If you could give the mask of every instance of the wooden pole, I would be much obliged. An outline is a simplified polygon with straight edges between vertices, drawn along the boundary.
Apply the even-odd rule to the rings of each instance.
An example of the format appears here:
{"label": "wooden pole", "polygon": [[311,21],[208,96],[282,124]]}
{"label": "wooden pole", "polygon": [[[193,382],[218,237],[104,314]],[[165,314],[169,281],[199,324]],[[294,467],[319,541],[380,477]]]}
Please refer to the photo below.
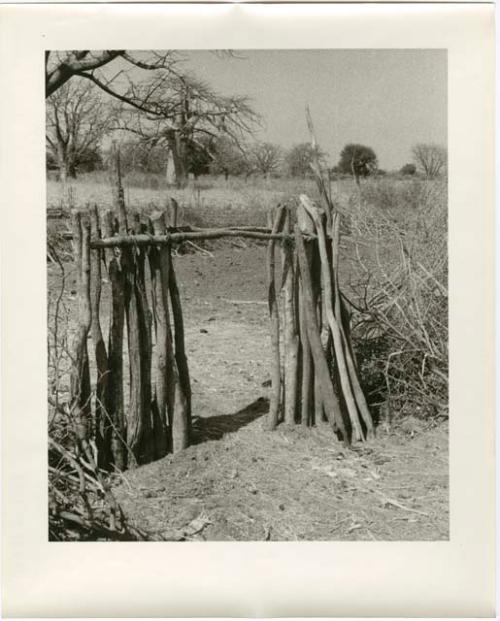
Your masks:
{"label": "wooden pole", "polygon": [[[281,402],[281,375],[280,364],[279,319],[278,302],[276,291],[275,258],[275,240],[273,237],[269,242],[267,256],[268,294],[268,302],[270,318],[271,342],[271,386],[270,407],[268,415],[268,426],[271,430],[275,429],[278,423],[280,400]],[[281,229],[285,214],[285,208],[282,204],[276,211],[272,232],[274,235]]]}
{"label": "wooden pole", "polygon": [[[153,285],[154,312],[156,331],[156,341],[154,349],[153,366],[154,393],[153,422],[154,433],[156,441],[156,453],[159,458],[165,455],[168,449],[168,428],[167,421],[172,418],[174,400],[173,395],[174,377],[172,343],[172,337],[170,327],[168,300],[164,301],[163,290],[168,289],[169,273],[169,262],[162,249],[153,247],[150,256]],[[153,230],[159,234],[163,233],[165,226],[163,213],[156,213],[151,218]]]}
{"label": "wooden pole", "polygon": [[341,333],[349,376],[358,408],[366,428],[366,438],[369,439],[373,438],[375,434],[373,422],[359,379],[354,357],[349,330],[345,328],[346,316],[346,312],[343,306],[339,282],[338,271],[338,262],[340,231],[340,217],[338,213],[334,213],[332,220],[332,276],[334,291],[335,308],[334,311]]}
{"label": "wooden pole", "polygon": [[[284,422],[291,424],[295,423],[297,401],[298,359],[299,340],[297,332],[297,310],[295,288],[294,254],[291,244],[285,239],[282,243],[283,253],[283,275],[282,280],[283,284],[284,328],[283,332],[284,338]],[[289,234],[291,229],[290,220],[290,209],[286,208],[283,232]]]}
{"label": "wooden pole", "polygon": [[[324,286],[322,277],[321,260],[316,238],[305,244],[306,252],[310,269],[314,306],[316,310],[317,318],[317,323],[320,328],[321,340],[324,344],[324,326],[325,316],[323,311],[324,303]],[[317,427],[322,423],[324,419],[323,415],[324,407],[321,390],[321,379],[315,371],[315,367],[313,365],[312,382],[311,390],[313,397],[314,422]]]}
{"label": "wooden pole", "polygon": [[[124,470],[127,466],[127,454],[123,386],[123,348],[124,326],[125,292],[125,286],[124,275],[119,262],[120,250],[109,248],[106,251],[106,256],[108,273],[111,284],[111,310],[108,349],[108,394],[106,410],[109,418],[108,422],[111,427],[110,436],[111,450],[113,463],[118,470]],[[104,234],[110,238],[114,232],[114,217],[112,212],[108,211],[105,215],[103,226]]]}
{"label": "wooden pole", "polygon": [[324,225],[317,207],[305,195],[301,195],[300,199],[303,206],[311,216],[315,222],[318,238],[319,247],[321,259],[321,266],[325,291],[325,309],[328,321],[332,334],[334,343],[335,357],[338,368],[343,396],[346,404],[352,428],[354,440],[363,440],[364,436],[359,419],[357,407],[353,394],[347,367],[340,328],[333,311],[332,300],[333,295],[330,268],[326,248],[326,243]]}
{"label": "wooden pole", "polygon": [[174,330],[175,356],[181,387],[186,403],[186,438],[179,432],[181,437],[180,444],[184,444],[189,445],[191,428],[191,401],[192,395],[189,370],[185,346],[185,335],[184,324],[181,300],[173,261],[171,255],[171,248],[167,246],[170,266],[169,290]]}
{"label": "wooden pole", "polygon": [[[91,333],[95,354],[97,372],[95,418],[97,455],[99,468],[108,470],[111,462],[111,426],[108,419],[107,409],[108,358],[101,327],[100,320],[101,276],[101,255],[103,251],[99,249],[91,251],[90,276],[91,318]],[[95,204],[90,210],[91,236],[95,239],[100,238],[99,215],[97,205]]]}
{"label": "wooden pole", "polygon": [[[186,382],[189,387],[189,375],[183,377],[181,372],[187,372],[187,364],[184,348],[184,336],[180,300],[176,282],[171,282],[175,277],[172,263],[170,250],[168,246],[161,246],[159,250],[159,257],[161,284],[161,299],[163,306],[162,310],[166,328],[166,337],[165,347],[166,363],[164,369],[166,374],[165,379],[165,384],[167,392],[167,402],[171,403],[169,414],[169,428],[172,452],[176,453],[185,448],[189,445],[190,412],[190,391],[186,394]],[[172,311],[175,333],[175,355],[173,351],[169,317],[169,297]],[[156,229],[160,230],[166,226],[164,218],[160,217],[153,222]],[[184,362],[186,369],[182,368]]]}
{"label": "wooden pole", "polygon": [[149,457],[145,448],[145,439],[148,435],[149,412],[144,410],[143,363],[141,356],[143,352],[142,341],[142,321],[140,305],[140,297],[138,293],[138,268],[135,253],[138,249],[126,248],[122,255],[122,268],[125,280],[125,311],[127,328],[130,388],[129,393],[129,401],[127,413],[127,442],[133,454],[137,465],[147,462]]}
{"label": "wooden pole", "polygon": [[302,280],[299,278],[299,325],[301,349],[301,359],[302,363],[301,376],[301,421],[304,426],[309,426],[311,421],[311,415],[313,388],[314,380],[312,364],[312,357],[307,330],[306,312],[303,288]]}
{"label": "wooden pole", "polygon": [[90,227],[88,223],[83,223],[80,212],[72,212],[72,224],[74,239],[74,253],[77,272],[78,325],[74,336],[71,353],[72,363],[70,378],[70,409],[73,415],[73,420],[77,437],[83,442],[89,439],[91,431],[91,391],[87,342],[87,337],[90,329],[91,321],[90,286]]}
{"label": "wooden pole", "polygon": [[179,207],[178,203],[175,198],[171,197],[170,200],[170,207],[169,220],[168,225],[172,227],[177,227],[178,219],[178,215]]}
{"label": "wooden pole", "polygon": [[275,240],[292,239],[292,236],[288,236],[282,233],[266,233],[257,231],[227,228],[228,229],[211,229],[175,232],[166,234],[161,236],[144,234],[133,235],[125,234],[121,234],[112,238],[92,241],[92,248],[115,247],[135,247],[154,244],[159,245],[170,245],[177,242],[216,239],[227,237],[238,237],[268,241]]}
{"label": "wooden pole", "polygon": [[302,280],[302,287],[308,337],[315,368],[315,372],[321,387],[321,394],[328,420],[333,428],[337,427],[342,434],[345,443],[349,445],[349,438],[346,431],[338,400],[334,392],[330,377],[328,366],[322,346],[314,304],[310,274],[302,235],[299,226],[296,224],[295,231],[296,245],[300,269],[300,276]]}
{"label": "wooden pole", "polygon": [[[151,462],[155,457],[155,439],[153,431],[153,420],[151,406],[152,399],[151,388],[152,338],[151,332],[152,322],[152,313],[150,308],[146,291],[145,264],[147,248],[138,248],[134,254],[136,274],[135,281],[135,293],[137,301],[141,372],[141,407],[144,429],[142,443],[142,463]],[[138,214],[134,214],[134,225],[138,231],[141,226]]]}

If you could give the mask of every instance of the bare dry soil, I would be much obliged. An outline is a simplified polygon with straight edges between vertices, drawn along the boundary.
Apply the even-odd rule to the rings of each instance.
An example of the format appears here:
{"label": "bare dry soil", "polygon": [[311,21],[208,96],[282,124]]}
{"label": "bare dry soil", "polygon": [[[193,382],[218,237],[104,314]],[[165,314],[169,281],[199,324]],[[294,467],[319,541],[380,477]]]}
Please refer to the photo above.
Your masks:
{"label": "bare dry soil", "polygon": [[[117,476],[115,492],[127,515],[142,529],[169,540],[287,541],[304,540],[447,540],[449,535],[448,484],[448,430],[446,424],[435,426],[410,418],[393,427],[379,426],[376,441],[347,450],[339,443],[327,425],[310,429],[283,426],[271,433],[263,430],[268,404],[268,373],[269,347],[265,273],[265,249],[261,246],[240,247],[227,243],[213,250],[213,255],[191,254],[177,257],[175,263],[182,296],[186,328],[186,342],[193,388],[194,445],[181,453]],[[57,267],[49,267],[49,289],[57,276]]]}

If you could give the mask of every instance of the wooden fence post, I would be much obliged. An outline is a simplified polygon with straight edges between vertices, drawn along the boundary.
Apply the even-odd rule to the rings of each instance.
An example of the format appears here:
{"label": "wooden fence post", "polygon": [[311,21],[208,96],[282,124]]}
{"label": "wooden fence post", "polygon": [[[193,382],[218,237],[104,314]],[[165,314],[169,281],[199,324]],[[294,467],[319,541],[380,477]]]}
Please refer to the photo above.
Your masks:
{"label": "wooden fence post", "polygon": [[341,294],[338,275],[338,261],[340,234],[340,217],[338,213],[334,213],[332,219],[331,231],[332,247],[332,271],[334,306],[334,310],[338,325],[339,325],[344,346],[348,372],[354,395],[358,408],[366,428],[366,438],[369,439],[373,438],[375,433],[373,423],[359,379],[353,350],[350,338],[350,334],[346,312],[342,299]]}
{"label": "wooden fence post", "polygon": [[[284,316],[284,415],[284,422],[291,424],[295,423],[296,415],[298,382],[298,356],[299,342],[297,321],[298,317],[297,304],[295,292],[296,287],[295,276],[294,253],[289,240],[284,240],[282,244],[283,252],[283,274],[282,278],[283,288]],[[291,230],[291,218],[290,209],[286,207],[283,232],[289,234]]]}
{"label": "wooden fence post", "polygon": [[70,378],[70,407],[77,436],[80,441],[87,441],[90,436],[92,419],[91,414],[91,391],[89,365],[87,346],[87,339],[91,323],[90,284],[90,227],[88,223],[83,223],[80,212],[72,212],[72,222],[75,260],[77,272],[78,323],[73,341],[71,355],[72,364]]}
{"label": "wooden fence post", "polygon": [[[167,386],[167,395],[171,395],[171,405],[169,413],[169,428],[172,452],[176,453],[189,445],[190,417],[190,390],[186,393],[186,386],[189,387],[189,376],[183,378],[183,371],[187,371],[182,366],[185,360],[183,323],[179,297],[171,257],[170,246],[161,246],[159,250],[159,259],[161,282],[161,299],[163,306],[161,310],[165,321],[167,341],[165,345],[166,365],[165,369]],[[175,354],[172,353],[172,343],[169,318],[169,297],[171,304],[175,335]],[[165,232],[165,217],[159,217],[153,221],[156,230]]]}
{"label": "wooden fence post", "polygon": [[[168,428],[167,421],[171,420],[174,402],[173,393],[174,386],[172,340],[170,325],[168,299],[164,298],[163,289],[168,288],[169,272],[169,264],[168,260],[159,248],[153,247],[150,253],[150,261],[152,277],[153,301],[153,308],[156,332],[156,339],[153,354],[152,374],[154,385],[153,414],[153,426],[156,442],[156,452],[159,458],[164,456],[168,449]],[[159,235],[164,233],[165,227],[164,214],[160,212],[151,216],[151,221],[154,233]]]}
{"label": "wooden fence post", "polygon": [[[124,275],[119,261],[120,249],[106,248],[105,252],[108,274],[111,284],[111,306],[108,348],[108,394],[106,402],[106,408],[108,419],[112,459],[114,466],[119,470],[126,470],[128,453],[126,435],[123,388],[123,346],[124,330],[125,290]],[[104,234],[108,237],[114,236],[114,217],[112,211],[107,211],[103,223]]]}
{"label": "wooden fence post", "polygon": [[[275,259],[275,239],[271,239],[268,244],[267,261],[268,285],[268,300],[270,320],[272,356],[271,363],[271,390],[270,405],[268,417],[268,425],[271,430],[278,425],[279,409],[281,398],[281,377],[280,342],[279,338],[280,334],[279,320],[278,301],[276,292]],[[276,234],[281,230],[285,213],[285,207],[281,204],[276,211],[274,222],[271,233]]]}
{"label": "wooden fence post", "polygon": [[[100,322],[101,274],[101,258],[102,252],[99,248],[91,250],[90,273],[91,319],[91,334],[94,347],[97,371],[95,417],[96,443],[98,454],[98,464],[100,468],[109,469],[111,458],[111,428],[108,418],[109,414],[106,410],[107,405],[108,359]],[[91,235],[93,239],[100,239],[100,234],[99,218],[97,205],[95,204],[90,210]]]}
{"label": "wooden fence post", "polygon": [[295,228],[296,244],[302,282],[304,307],[308,336],[314,363],[314,372],[320,387],[322,400],[325,408],[325,412],[332,427],[337,427],[342,434],[345,443],[349,445],[349,439],[347,435],[338,400],[334,392],[326,359],[322,346],[316,315],[310,274],[302,235],[298,223]]}
{"label": "wooden fence post", "polygon": [[325,307],[327,318],[333,338],[336,365],[337,363],[342,392],[346,405],[352,429],[354,440],[364,440],[364,435],[361,427],[356,403],[350,382],[343,342],[339,324],[335,317],[332,304],[333,294],[331,276],[331,269],[328,260],[326,245],[326,238],[324,226],[319,210],[304,194],[300,198],[302,204],[314,220],[316,227],[321,258],[321,266],[325,290]]}

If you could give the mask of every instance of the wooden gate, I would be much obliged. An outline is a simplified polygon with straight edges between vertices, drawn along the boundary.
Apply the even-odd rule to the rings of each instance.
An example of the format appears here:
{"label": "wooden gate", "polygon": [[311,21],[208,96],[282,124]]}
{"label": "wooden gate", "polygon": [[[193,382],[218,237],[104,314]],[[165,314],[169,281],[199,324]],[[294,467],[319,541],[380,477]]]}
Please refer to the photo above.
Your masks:
{"label": "wooden gate", "polygon": [[[281,422],[308,426],[328,423],[345,443],[363,440],[373,435],[373,424],[362,389],[350,337],[349,316],[340,290],[338,272],[340,216],[326,199],[321,207],[302,194],[298,206],[281,205],[276,209],[267,228],[237,227],[218,229],[200,229],[176,226],[163,211],[144,218],[126,211],[122,191],[118,185],[115,210],[100,214],[97,206],[73,214],[73,236],[78,278],[78,325],[72,351],[71,410],[80,438],[95,438],[99,467],[108,470],[114,467],[121,470],[161,458],[169,451],[176,452],[189,446],[191,422],[191,391],[188,363],[185,350],[183,315],[171,246],[187,240],[201,240],[228,237],[245,237],[267,241],[268,296],[272,350],[271,367],[272,382],[267,426],[271,431]],[[110,301],[108,339],[105,344],[101,322],[102,268],[107,272]],[[92,394],[87,344],[90,332],[96,375]],[[281,248],[281,281],[277,283],[276,244]],[[129,379],[129,388],[125,396],[126,373]]]}

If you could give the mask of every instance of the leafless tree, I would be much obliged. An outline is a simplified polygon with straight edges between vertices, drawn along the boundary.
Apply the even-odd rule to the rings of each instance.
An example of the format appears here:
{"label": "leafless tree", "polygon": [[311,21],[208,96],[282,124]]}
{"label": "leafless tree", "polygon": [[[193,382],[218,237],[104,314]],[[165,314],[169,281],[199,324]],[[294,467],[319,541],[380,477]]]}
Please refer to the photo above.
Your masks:
{"label": "leafless tree", "polygon": [[[116,83],[119,74],[124,74],[128,68],[135,67],[148,71],[155,71],[159,69],[175,71],[175,65],[179,59],[173,51],[142,53],[136,53],[125,50],[74,50],[62,52],[45,51],[45,69],[46,97],[50,96],[75,75],[89,80],[112,96],[122,100],[127,98],[127,92],[118,90]],[[111,64],[116,65],[120,58],[123,62],[123,66],[116,74],[109,78],[99,70]]]}
{"label": "leafless tree", "polygon": [[136,102],[144,102],[150,111],[146,113],[136,106],[124,106],[118,127],[140,136],[143,141],[151,145],[166,144],[172,155],[176,185],[181,186],[186,184],[190,150],[194,147],[206,152],[209,141],[225,136],[231,139],[236,146],[240,145],[245,135],[252,132],[260,120],[246,97],[224,96],[217,93],[208,85],[191,75],[166,75],[160,72],[144,82],[130,85],[129,96]]}
{"label": "leafless tree", "polygon": [[46,139],[48,151],[58,164],[61,179],[65,180],[69,177],[75,177],[77,164],[85,155],[96,151],[104,135],[110,130],[114,114],[112,108],[104,101],[95,87],[90,83],[79,80],[65,83],[47,99],[46,112]]}
{"label": "leafless tree", "polygon": [[445,148],[439,145],[433,144],[418,144],[413,147],[412,152],[413,158],[420,171],[424,173],[426,177],[431,179],[437,177],[445,171],[447,164],[447,153]]}
{"label": "leafless tree", "polygon": [[255,144],[251,149],[250,154],[250,160],[254,169],[264,175],[269,176],[273,173],[277,172],[282,163],[283,156],[282,149],[277,145],[267,142]]}
{"label": "leafless tree", "polygon": [[[223,135],[230,136],[237,145],[245,133],[249,132],[259,120],[246,97],[226,97],[218,94],[203,82],[188,74],[182,66],[184,59],[181,53],[171,50],[160,52],[135,52],[120,50],[116,51],[86,51],[46,52],[46,94],[54,93],[72,78],[77,77],[85,79],[122,104],[121,120],[117,128],[134,132],[151,145],[163,142],[167,144],[172,155],[176,182],[180,186],[185,184],[187,176],[187,157],[190,144],[205,149],[205,143],[198,139],[203,136],[217,137]],[[220,52],[225,56],[231,52]]]}

